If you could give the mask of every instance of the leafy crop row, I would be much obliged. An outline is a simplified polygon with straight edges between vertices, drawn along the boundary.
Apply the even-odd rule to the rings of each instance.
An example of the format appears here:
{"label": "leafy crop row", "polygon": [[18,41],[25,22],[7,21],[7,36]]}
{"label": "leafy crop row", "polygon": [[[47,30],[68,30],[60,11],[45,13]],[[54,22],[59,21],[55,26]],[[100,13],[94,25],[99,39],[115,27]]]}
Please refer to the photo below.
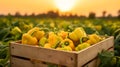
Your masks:
{"label": "leafy crop row", "polygon": [[[119,67],[120,63],[119,64],[120,60],[119,58],[120,54],[120,21],[118,20],[113,20],[115,19],[110,20],[109,18],[109,20],[101,19],[63,19],[55,18],[57,19],[47,18],[42,19],[38,18],[40,19],[32,18],[17,18],[7,17],[3,17],[1,18],[0,19],[0,67],[4,67],[9,66],[9,60],[10,56],[9,51],[9,42],[14,41],[20,40],[23,33],[25,33],[29,30],[36,26],[41,28],[46,32],[47,32],[51,31],[58,32],[58,30],[62,30],[67,31],[69,32],[74,30],[77,27],[83,27],[87,34],[91,34],[95,33],[101,35],[110,36],[114,36],[115,40],[114,43],[115,41],[115,48],[114,46],[115,51],[114,52],[110,52],[110,55],[109,52],[104,52],[99,54],[99,58],[100,58],[102,62],[101,61],[100,67],[110,67],[110,66],[106,66],[106,65],[110,65],[111,64],[111,66],[112,67]],[[110,62],[108,61],[112,59],[116,58],[116,62],[112,65],[113,61],[112,63],[108,64],[106,64]],[[108,59],[104,59],[106,56]]]}

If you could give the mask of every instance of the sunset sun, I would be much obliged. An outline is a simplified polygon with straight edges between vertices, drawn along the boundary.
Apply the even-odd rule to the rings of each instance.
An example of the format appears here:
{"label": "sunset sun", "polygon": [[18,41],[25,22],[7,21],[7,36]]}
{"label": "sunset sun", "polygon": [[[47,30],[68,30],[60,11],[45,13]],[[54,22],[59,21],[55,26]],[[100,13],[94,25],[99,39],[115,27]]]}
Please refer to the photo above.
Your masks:
{"label": "sunset sun", "polygon": [[56,7],[61,11],[63,12],[71,10],[75,4],[75,1],[77,0],[55,0]]}

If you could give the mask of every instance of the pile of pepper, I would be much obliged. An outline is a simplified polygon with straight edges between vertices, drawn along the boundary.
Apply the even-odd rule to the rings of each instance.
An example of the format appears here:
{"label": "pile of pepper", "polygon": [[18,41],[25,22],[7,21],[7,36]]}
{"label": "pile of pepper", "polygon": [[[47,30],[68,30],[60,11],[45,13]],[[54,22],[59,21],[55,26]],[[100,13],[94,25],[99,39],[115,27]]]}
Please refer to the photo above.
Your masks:
{"label": "pile of pepper", "polygon": [[47,48],[51,48],[59,50],[72,51],[79,51],[88,47],[97,43],[102,40],[104,39],[100,36],[96,34],[93,34],[87,35],[85,31],[82,27],[75,28],[72,32],[68,32],[63,30],[61,30],[58,32],[57,33],[52,31],[48,32],[43,31],[43,30],[38,27],[33,27],[35,28],[30,29],[28,32],[23,34],[22,37],[22,44],[27,45],[39,46],[42,47]]}

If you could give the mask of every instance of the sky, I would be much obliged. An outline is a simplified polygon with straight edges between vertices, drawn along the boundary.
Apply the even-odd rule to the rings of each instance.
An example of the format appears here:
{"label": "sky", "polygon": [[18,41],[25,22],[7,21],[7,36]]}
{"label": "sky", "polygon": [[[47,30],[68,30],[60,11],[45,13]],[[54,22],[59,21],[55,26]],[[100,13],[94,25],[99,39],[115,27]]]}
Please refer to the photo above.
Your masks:
{"label": "sky", "polygon": [[[33,13],[37,14],[41,13],[45,13],[51,10],[59,10],[58,6],[57,8],[55,1],[54,3],[54,0],[0,0],[0,14],[9,14],[7,13],[15,14],[16,12],[20,12],[23,16],[25,13],[29,14]],[[86,15],[86,17],[89,13],[90,12],[95,12],[97,16],[101,16],[103,11],[106,11],[108,15],[109,14],[112,14],[113,16],[117,16],[118,9],[119,11],[120,9],[120,0],[76,0],[75,4],[72,7],[68,12],[67,10],[66,13],[70,13],[80,15]],[[61,12],[59,13],[64,14],[65,12]]]}

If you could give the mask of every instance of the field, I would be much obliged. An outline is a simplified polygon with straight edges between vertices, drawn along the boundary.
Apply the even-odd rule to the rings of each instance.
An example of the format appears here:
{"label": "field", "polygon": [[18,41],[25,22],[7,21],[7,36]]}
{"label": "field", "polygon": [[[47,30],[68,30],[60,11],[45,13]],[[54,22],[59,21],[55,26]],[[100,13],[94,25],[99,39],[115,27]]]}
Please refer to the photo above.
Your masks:
{"label": "field", "polygon": [[120,20],[118,19],[113,18],[109,19],[101,18],[92,19],[88,19],[72,18],[74,19],[68,18],[37,18],[28,17],[30,18],[18,17],[12,17],[9,16],[5,17],[1,17],[0,20],[0,67],[8,67],[10,65],[9,62],[9,56],[10,58],[9,49],[9,42],[14,41],[21,40],[21,38],[22,34],[27,32],[29,30],[36,26],[39,27],[46,32],[55,31],[53,32],[58,32],[60,30],[64,30],[70,32],[74,30],[75,28],[79,27],[83,27],[85,30],[87,34],[91,34],[95,33],[101,35],[110,36],[114,36],[115,40],[115,48],[114,46],[115,51],[113,52],[103,51],[103,53],[101,53],[100,52],[99,57],[101,61],[100,67],[120,67]]}

